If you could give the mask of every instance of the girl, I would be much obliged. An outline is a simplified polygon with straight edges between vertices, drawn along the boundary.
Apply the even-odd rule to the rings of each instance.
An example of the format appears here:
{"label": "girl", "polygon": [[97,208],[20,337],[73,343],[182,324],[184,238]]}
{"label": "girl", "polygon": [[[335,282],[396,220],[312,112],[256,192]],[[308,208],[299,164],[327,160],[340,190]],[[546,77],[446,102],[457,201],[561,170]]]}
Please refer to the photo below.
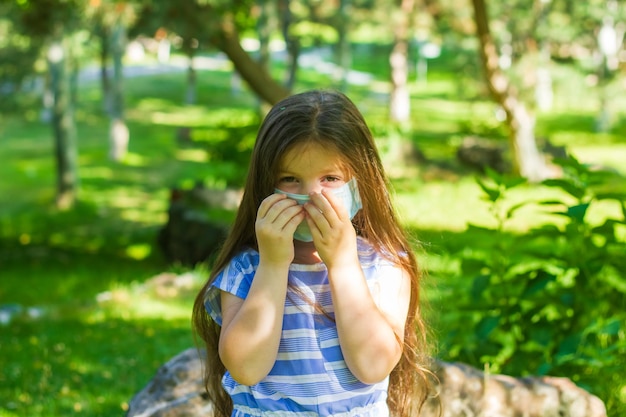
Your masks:
{"label": "girl", "polygon": [[312,91],[290,96],[272,108],[259,129],[242,200],[233,228],[214,264],[212,275],[196,297],[193,313],[194,329],[207,345],[205,382],[218,416],[252,417],[260,416],[413,416],[427,395],[428,372],[425,366],[425,328],[419,309],[420,275],[416,260],[392,207],[383,168],[371,133],[357,107],[341,92]]}

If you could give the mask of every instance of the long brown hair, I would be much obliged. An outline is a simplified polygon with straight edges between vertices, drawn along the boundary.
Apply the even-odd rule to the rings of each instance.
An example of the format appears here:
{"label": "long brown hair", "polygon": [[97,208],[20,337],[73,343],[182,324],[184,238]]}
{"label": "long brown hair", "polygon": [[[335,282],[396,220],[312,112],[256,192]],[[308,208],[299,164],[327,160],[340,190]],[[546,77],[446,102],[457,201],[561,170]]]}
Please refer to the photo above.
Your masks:
{"label": "long brown hair", "polygon": [[429,392],[429,373],[427,365],[427,347],[426,327],[420,311],[420,290],[421,272],[407,235],[401,226],[391,202],[388,182],[372,135],[362,115],[352,101],[341,92],[314,90],[287,97],[272,108],[261,125],[253,151],[243,197],[231,231],[215,261],[210,278],[197,295],[193,309],[193,328],[206,346],[205,383],[209,397],[215,403],[216,417],[230,417],[232,410],[232,401],[220,385],[225,369],[217,353],[220,329],[207,313],[204,306],[206,292],[218,274],[238,252],[246,248],[256,248],[255,223],[258,208],[263,199],[273,193],[278,166],[285,152],[298,143],[314,141],[337,150],[358,182],[363,207],[352,220],[358,234],[368,240],[378,251],[391,257],[391,261],[405,269],[411,278],[410,306],[404,332],[404,347],[401,359],[390,375],[388,402],[392,415],[400,417],[412,416],[422,406]]}

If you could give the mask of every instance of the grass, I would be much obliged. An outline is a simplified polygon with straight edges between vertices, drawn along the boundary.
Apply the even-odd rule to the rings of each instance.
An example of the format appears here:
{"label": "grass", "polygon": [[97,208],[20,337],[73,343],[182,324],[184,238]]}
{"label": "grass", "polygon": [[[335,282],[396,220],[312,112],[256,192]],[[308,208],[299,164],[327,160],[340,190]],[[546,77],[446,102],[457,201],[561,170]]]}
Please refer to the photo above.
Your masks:
{"label": "grass", "polygon": [[[190,185],[199,179],[216,188],[241,184],[245,169],[245,158],[253,143],[258,121],[255,98],[244,88],[240,93],[231,92],[229,70],[199,71],[198,106],[183,106],[184,74],[163,74],[126,81],[127,119],[131,134],[130,153],[121,165],[108,161],[108,120],[102,113],[97,83],[82,84],[77,119],[80,185],[79,202],[70,212],[54,209],[55,171],[50,126],[39,121],[36,107],[19,114],[0,116],[0,247],[0,311],[15,313],[11,320],[0,326],[0,416],[101,416],[122,415],[133,395],[147,383],[161,364],[193,343],[189,322],[191,302],[208,271],[167,264],[154,243],[157,231],[165,222],[170,187]],[[451,160],[455,147],[466,134],[478,133],[503,138],[504,132],[491,116],[495,107],[486,100],[456,98],[457,85],[444,66],[435,66],[428,85],[413,85],[414,140],[433,163],[422,166],[416,176],[395,178],[393,183],[400,214],[405,225],[424,243],[420,250],[428,275],[433,317],[449,314],[444,306],[468,285],[459,274],[457,251],[488,247],[489,242],[466,230],[468,222],[490,225],[491,219],[471,173]],[[580,159],[623,169],[626,158],[625,125],[619,122],[609,134],[595,134],[590,127],[595,114],[587,109],[573,111],[562,106],[538,119],[538,132],[549,136],[558,144],[567,144]],[[384,91],[375,92],[354,85],[349,92],[361,106],[374,131],[383,136],[387,131]],[[333,85],[333,81],[307,70],[298,89]],[[544,220],[531,210],[520,217],[512,232],[521,232]],[[522,190],[519,199],[538,199],[552,195],[550,190],[529,186]],[[176,139],[178,127],[193,127],[192,143],[182,143]],[[355,68],[372,70],[380,65],[355,56]],[[445,333],[450,317],[436,321],[438,334]],[[185,283],[175,288],[162,282],[163,276]],[[379,87],[386,79],[383,70],[373,80]],[[596,216],[602,218],[614,208],[601,208]]]}

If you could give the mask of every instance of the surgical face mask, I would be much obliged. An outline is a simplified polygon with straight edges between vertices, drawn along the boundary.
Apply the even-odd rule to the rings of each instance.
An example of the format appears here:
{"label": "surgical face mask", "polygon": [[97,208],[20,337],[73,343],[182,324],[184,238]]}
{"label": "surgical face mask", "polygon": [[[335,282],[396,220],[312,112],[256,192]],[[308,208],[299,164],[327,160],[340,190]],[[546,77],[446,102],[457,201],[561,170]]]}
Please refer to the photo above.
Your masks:
{"label": "surgical face mask", "polygon": [[[361,199],[358,190],[357,184],[355,178],[354,177],[341,187],[331,191],[337,197],[338,197],[348,211],[351,219],[353,219],[356,214],[362,207]],[[310,242],[314,240],[306,220],[303,220],[298,226],[294,234],[294,239],[305,242]],[[275,193],[283,194],[294,200],[300,205],[302,205],[311,200],[309,195],[294,194],[275,189]]]}

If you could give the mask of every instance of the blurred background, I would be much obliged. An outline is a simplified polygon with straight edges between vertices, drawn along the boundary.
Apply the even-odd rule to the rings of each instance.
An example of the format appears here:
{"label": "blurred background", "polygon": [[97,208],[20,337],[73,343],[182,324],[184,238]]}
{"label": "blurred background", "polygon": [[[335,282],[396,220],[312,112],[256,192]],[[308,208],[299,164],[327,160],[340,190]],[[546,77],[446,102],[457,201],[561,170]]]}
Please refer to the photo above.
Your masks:
{"label": "blurred background", "polygon": [[491,0],[178,0],[0,0],[0,416],[123,416],[131,397],[148,383],[160,365],[194,343],[189,323],[192,300],[211,269],[211,258],[234,217],[259,123],[271,104],[292,93],[312,88],[333,88],[346,92],[362,111],[378,142],[402,222],[412,235],[425,272],[424,294],[436,357],[515,376],[550,375],[565,377],[604,400],[610,416],[626,415],[626,221],[626,4],[620,0],[513,0],[504,2]]}

